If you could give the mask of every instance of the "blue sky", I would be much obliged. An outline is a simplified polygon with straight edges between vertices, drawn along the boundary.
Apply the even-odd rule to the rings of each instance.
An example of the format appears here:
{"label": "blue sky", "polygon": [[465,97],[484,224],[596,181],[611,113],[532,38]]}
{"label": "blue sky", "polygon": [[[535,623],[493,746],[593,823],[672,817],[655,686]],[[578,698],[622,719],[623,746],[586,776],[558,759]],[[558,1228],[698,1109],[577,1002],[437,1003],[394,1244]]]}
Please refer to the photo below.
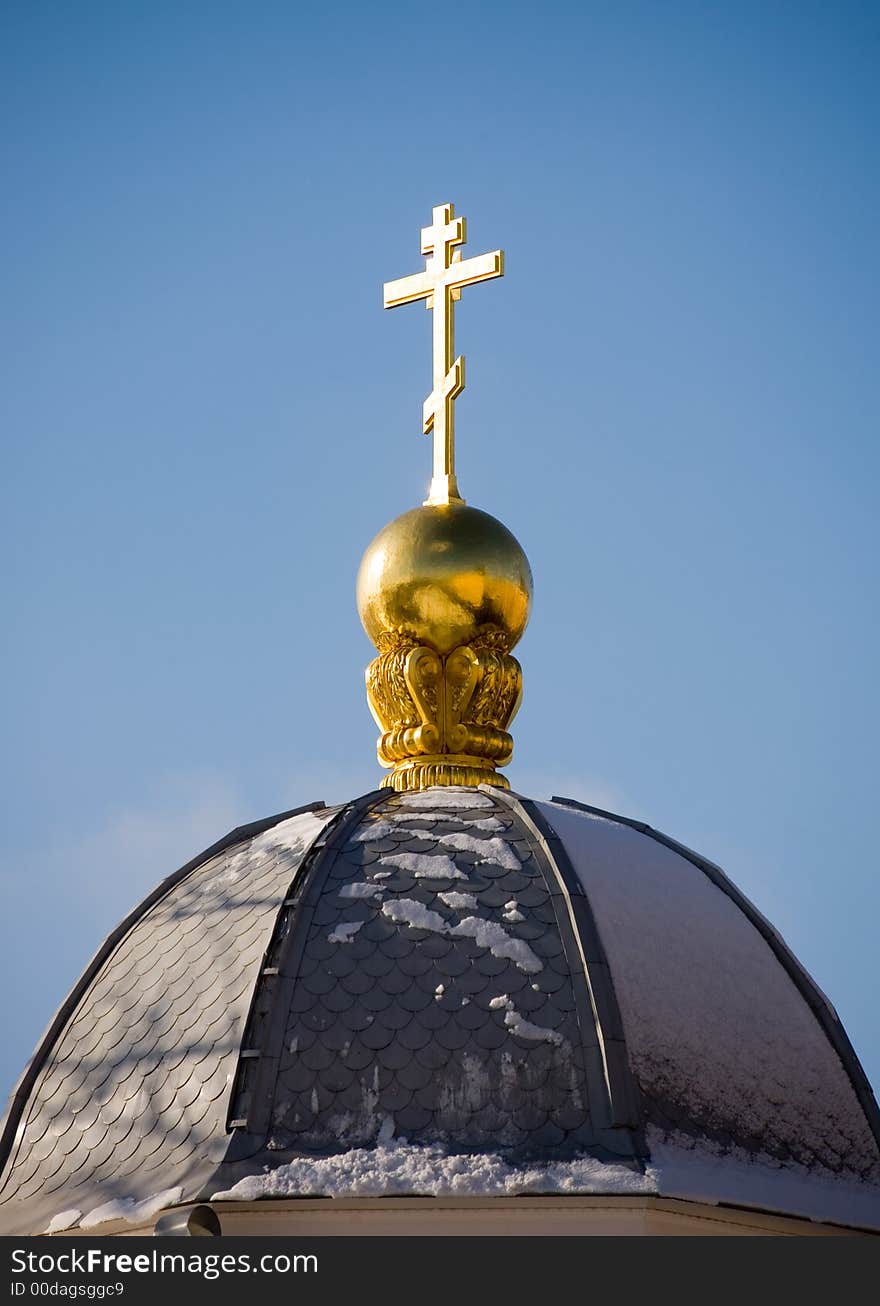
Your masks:
{"label": "blue sky", "polygon": [[2,388],[5,738],[0,1091],[9,1087],[69,984],[110,927],[156,882],[237,823],[318,798],[341,800],[375,786],[374,731],[362,690],[371,648],[357,622],[352,588],[361,551],[384,522],[422,499],[431,467],[419,413],[430,383],[429,317],[420,306],[382,313],[380,282],[419,269],[418,230],[449,199],[469,218],[469,252],[506,249],[506,278],[464,293],[457,321],[469,386],[458,404],[458,471],[466,499],[504,519],[529,553],[537,586],[532,623],[519,649],[526,680],[511,781],[538,798],[558,791],[643,818],[719,862],[773,921],[836,1005],[874,1084],[879,1084],[876,837],[878,337],[878,6],[854,3],[480,4],[437,25],[432,10],[403,4],[25,2],[1,8],[0,105],[5,201],[0,215]]}

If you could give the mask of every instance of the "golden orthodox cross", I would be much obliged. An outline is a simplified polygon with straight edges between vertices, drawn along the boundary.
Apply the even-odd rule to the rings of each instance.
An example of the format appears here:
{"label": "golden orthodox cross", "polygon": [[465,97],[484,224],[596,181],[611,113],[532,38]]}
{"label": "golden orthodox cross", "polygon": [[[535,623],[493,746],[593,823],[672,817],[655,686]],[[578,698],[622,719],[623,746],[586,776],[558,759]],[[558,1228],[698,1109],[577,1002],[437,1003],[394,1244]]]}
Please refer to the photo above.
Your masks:
{"label": "golden orthodox cross", "polygon": [[424,271],[384,284],[384,305],[385,309],[424,299],[428,310],[433,310],[433,389],[423,406],[423,429],[425,433],[433,432],[433,474],[427,504],[464,503],[458,492],[454,463],[454,402],[465,386],[464,357],[454,357],[454,302],[460,299],[462,287],[504,275],[504,256],[501,250],[462,260],[459,247],[466,242],[466,219],[455,216],[452,203],[433,208],[431,226],[421,230],[421,252],[427,257]]}

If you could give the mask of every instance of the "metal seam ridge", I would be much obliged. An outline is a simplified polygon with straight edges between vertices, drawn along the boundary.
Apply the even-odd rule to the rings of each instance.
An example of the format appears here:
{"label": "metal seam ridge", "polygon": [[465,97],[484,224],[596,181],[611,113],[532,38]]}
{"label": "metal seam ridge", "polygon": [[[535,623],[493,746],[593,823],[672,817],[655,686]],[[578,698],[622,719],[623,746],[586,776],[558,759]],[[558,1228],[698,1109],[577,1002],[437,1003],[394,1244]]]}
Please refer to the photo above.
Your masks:
{"label": "metal seam ridge", "polygon": [[[602,1055],[610,1128],[627,1128],[633,1136],[637,1156],[644,1158],[648,1155],[641,1109],[641,1098],[630,1064],[624,1037],[622,1020],[610,969],[589,899],[575,872],[562,840],[533,801],[513,792],[492,788],[493,794],[513,809],[538,840],[550,870],[564,894],[592,1009],[584,1015],[594,1023]],[[590,934],[588,958],[582,927]]]}
{"label": "metal seam ridge", "polygon": [[[388,789],[371,791],[347,804],[329,821],[307,850],[279,909],[256,981],[241,1043],[242,1050],[255,1049],[251,1035],[258,1001],[268,981],[276,989],[269,1003],[267,1020],[248,1112],[240,1117],[240,1096],[243,1086],[242,1058],[240,1053],[230,1096],[227,1123],[230,1141],[221,1165],[245,1160],[263,1148],[266,1142],[277,1083],[280,1042],[283,1036],[292,989],[296,981],[302,949],[307,934],[315,904],[340,847],[370,809],[388,798]],[[267,960],[275,975],[263,975]],[[232,1125],[237,1119],[246,1119],[246,1125]]]}

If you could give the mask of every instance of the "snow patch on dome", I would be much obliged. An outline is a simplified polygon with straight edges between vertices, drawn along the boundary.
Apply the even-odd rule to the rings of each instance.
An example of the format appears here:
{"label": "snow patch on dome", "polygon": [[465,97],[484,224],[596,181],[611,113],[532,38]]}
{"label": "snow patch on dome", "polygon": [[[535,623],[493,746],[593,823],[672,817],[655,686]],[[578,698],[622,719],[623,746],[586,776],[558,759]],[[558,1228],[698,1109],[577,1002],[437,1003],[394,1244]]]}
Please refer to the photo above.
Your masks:
{"label": "snow patch on dome", "polygon": [[415,928],[444,934],[448,932],[448,922],[438,913],[433,911],[417,900],[403,898],[384,902],[381,912],[395,923],[408,925]]}
{"label": "snow patch on dome", "polygon": [[525,941],[511,937],[503,927],[496,922],[473,916],[466,917],[454,925],[416,899],[401,898],[385,901],[382,906],[382,913],[394,922],[452,937],[472,937],[477,945],[488,950],[496,957],[510,960],[520,969],[530,975],[543,970],[543,964]]}
{"label": "snow patch on dome", "polygon": [[458,911],[463,910],[475,910],[478,906],[477,898],[472,894],[452,890],[452,891],[441,892],[437,895],[450,909]]}
{"label": "snow patch on dome", "polygon": [[[493,834],[499,834],[509,829],[509,825],[494,816],[488,817],[471,816],[465,811],[458,813],[456,818],[469,828]],[[390,833],[414,835],[415,831],[409,823],[415,823],[428,820],[432,815],[428,810],[422,811],[416,810],[411,812],[401,811],[395,812],[394,823],[389,829]],[[433,834],[432,838],[441,837]]]}
{"label": "snow patch on dome", "polygon": [[64,1231],[73,1227],[78,1223],[82,1216],[82,1211],[76,1207],[71,1209],[63,1211],[53,1216],[49,1224],[44,1231],[45,1234],[51,1234]]}
{"label": "snow patch on dome", "polygon": [[354,936],[362,927],[366,921],[355,921],[346,923],[340,922],[327,936],[328,942],[336,944],[350,944]]}
{"label": "snow patch on dome", "polygon": [[397,803],[406,808],[417,808],[429,813],[435,810],[455,810],[494,807],[493,799],[473,789],[464,787],[435,787],[427,790],[400,794],[397,798]]}
{"label": "snow patch on dome", "polygon": [[512,1196],[520,1194],[656,1194],[654,1175],[587,1157],[515,1167],[497,1153],[451,1154],[441,1145],[415,1146],[402,1139],[384,1141],[374,1148],[355,1149],[328,1158],[301,1157],[268,1172],[244,1178],[230,1188],[213,1194],[211,1201],[253,1201],[261,1198],[319,1196],[346,1197],[406,1194],[430,1196]]}
{"label": "snow patch on dome", "polygon": [[401,832],[412,838],[420,838],[434,842],[441,846],[475,854],[479,862],[491,863],[511,871],[521,870],[521,863],[507,842],[497,836],[486,839],[478,838],[469,833],[458,831],[435,835],[429,831],[414,828]]}
{"label": "snow patch on dome", "polygon": [[299,854],[303,853],[328,823],[332,814],[325,809],[314,812],[305,812],[283,821],[251,840],[246,850],[249,859],[262,853],[271,853],[281,849]]}
{"label": "snow patch on dome", "polygon": [[378,841],[386,838],[399,832],[393,823],[379,819],[367,819],[359,829],[350,836],[350,841],[356,843]]}
{"label": "snow patch on dome", "polygon": [[513,1002],[508,995],[504,994],[494,998],[488,1004],[490,1009],[505,1009],[504,1023],[513,1034],[525,1039],[536,1041],[544,1041],[559,1045],[563,1042],[562,1036],[555,1030],[539,1026],[529,1021],[517,1011]]}
{"label": "snow patch on dome", "polygon": [[182,1193],[182,1186],[176,1186],[141,1200],[130,1198],[114,1199],[94,1208],[86,1215],[81,1218],[79,1228],[86,1229],[113,1220],[124,1220],[130,1223],[136,1223],[149,1219],[163,1209],[178,1202]]}
{"label": "snow patch on dome", "polygon": [[449,934],[472,937],[479,946],[488,949],[494,956],[511,960],[520,969],[528,974],[534,974],[543,970],[543,964],[525,941],[511,937],[497,922],[471,916],[465,918],[449,930]]}
{"label": "snow patch on dome", "polygon": [[[352,836],[352,842],[370,842],[392,837],[423,840],[441,848],[471,853],[477,857],[479,863],[490,863],[511,871],[521,870],[521,862],[509,844],[497,835],[487,838],[480,838],[467,831],[450,831],[440,834],[414,826],[399,826],[387,821],[378,821],[366,824]],[[397,866],[403,869],[413,869],[412,865],[406,865],[424,854],[415,853],[389,854],[380,859],[380,864]],[[426,854],[436,863],[442,859],[451,864],[451,859],[444,853]],[[439,869],[435,868],[421,874],[439,875]],[[503,829],[500,822],[494,822],[493,829]],[[479,828],[489,822],[472,823]]]}
{"label": "snow patch on dome", "polygon": [[389,854],[380,858],[380,864],[409,872],[417,879],[466,879],[465,875],[456,865],[448,854],[400,853],[398,854]]}
{"label": "snow patch on dome", "polygon": [[344,885],[339,892],[340,898],[359,899],[373,898],[383,892],[383,886],[375,884],[371,882],[353,882]]}

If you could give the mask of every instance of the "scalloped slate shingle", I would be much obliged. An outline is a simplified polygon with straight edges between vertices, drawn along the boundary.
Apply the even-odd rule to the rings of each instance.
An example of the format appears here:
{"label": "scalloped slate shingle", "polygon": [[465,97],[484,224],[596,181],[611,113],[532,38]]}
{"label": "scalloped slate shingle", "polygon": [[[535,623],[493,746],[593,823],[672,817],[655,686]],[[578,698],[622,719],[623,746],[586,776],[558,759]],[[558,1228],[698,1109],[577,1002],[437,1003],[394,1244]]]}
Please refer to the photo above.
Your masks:
{"label": "scalloped slate shingle", "polygon": [[226,1123],[228,1100],[257,970],[280,906],[310,844],[331,816],[299,815],[248,841],[210,858],[171,888],[125,934],[76,1005],[29,1097],[0,1186],[0,1227],[14,1233],[23,1218],[38,1233],[54,1212],[71,1209],[89,1210],[114,1198],[143,1198],[176,1186],[193,1192],[221,1160],[227,1144]]}
{"label": "scalloped slate shingle", "polygon": [[475,791],[472,805],[444,811],[394,795],[372,811],[339,851],[313,912],[285,1031],[271,1126],[272,1148],[324,1152],[373,1143],[381,1126],[416,1143],[444,1142],[460,1149],[510,1149],[513,1154],[559,1158],[590,1150],[609,1157],[632,1157],[633,1143],[628,1131],[599,1129],[591,1117],[589,1073],[598,1071],[597,1038],[589,1012],[577,1010],[571,969],[579,963],[564,946],[558,916],[567,912],[558,888],[538,858],[534,840],[508,803]]}

